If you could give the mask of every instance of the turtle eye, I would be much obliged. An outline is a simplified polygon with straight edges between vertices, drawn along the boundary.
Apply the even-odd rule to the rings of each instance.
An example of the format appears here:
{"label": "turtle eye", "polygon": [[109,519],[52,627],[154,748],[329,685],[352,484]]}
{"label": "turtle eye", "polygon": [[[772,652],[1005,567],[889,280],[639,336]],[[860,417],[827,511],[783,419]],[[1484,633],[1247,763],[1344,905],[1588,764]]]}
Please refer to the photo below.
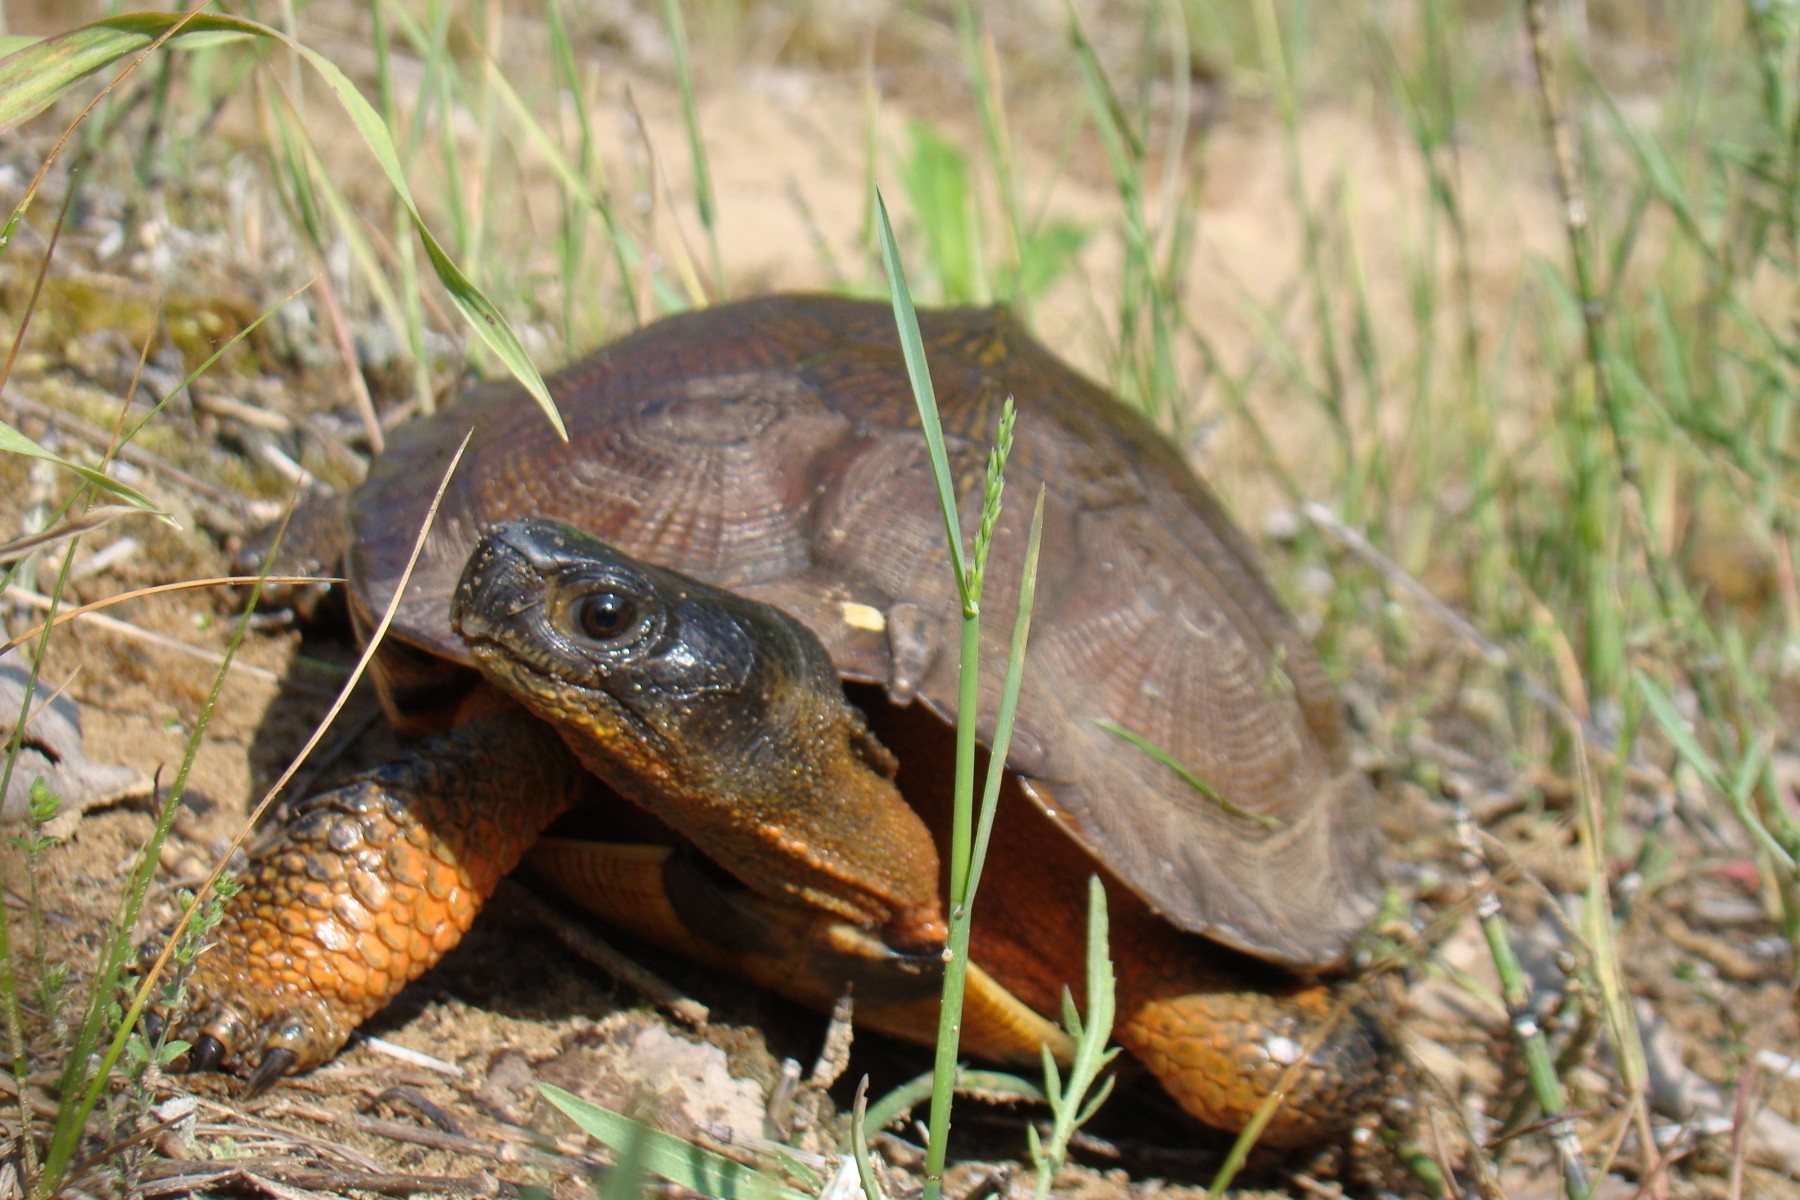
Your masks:
{"label": "turtle eye", "polygon": [[587,637],[600,642],[612,641],[633,630],[638,623],[639,609],[637,602],[631,597],[612,590],[602,590],[584,597],[579,601],[575,615],[580,628]]}

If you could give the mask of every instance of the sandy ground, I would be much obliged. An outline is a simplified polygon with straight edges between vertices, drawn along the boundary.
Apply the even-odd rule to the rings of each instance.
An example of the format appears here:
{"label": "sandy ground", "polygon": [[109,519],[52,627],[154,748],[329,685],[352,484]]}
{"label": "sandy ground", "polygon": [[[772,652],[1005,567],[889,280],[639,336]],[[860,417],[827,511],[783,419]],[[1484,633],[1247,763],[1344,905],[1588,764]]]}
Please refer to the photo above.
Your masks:
{"label": "sandy ground", "polygon": [[[554,1082],[714,1143],[745,1146],[796,1120],[801,1151],[836,1153],[853,1077],[871,1072],[877,1092],[927,1068],[923,1053],[859,1037],[848,1077],[828,1093],[802,1087],[792,1118],[769,1098],[788,1058],[810,1070],[826,1035],[825,1020],[638,946],[629,949],[713,1013],[703,1033],[671,1021],[573,954],[514,897],[502,894],[466,942],[368,1030],[450,1069],[413,1066],[359,1041],[329,1067],[244,1104],[221,1079],[164,1081],[200,1097],[199,1129],[171,1129],[158,1148],[178,1163],[233,1137],[241,1150],[357,1170],[456,1177],[469,1192],[536,1184],[568,1197],[588,1190],[570,1160],[600,1156],[535,1094],[536,1081]],[[1503,1117],[1519,1087],[1446,809],[1413,780],[1427,759],[1466,793],[1502,861],[1519,867],[1502,891],[1540,986],[1562,986],[1556,958],[1579,923],[1583,865],[1572,834],[1571,782],[1518,762],[1501,730],[1507,699],[1469,686],[1466,652],[1424,631],[1406,661],[1390,662],[1373,632],[1348,690],[1392,840],[1397,894],[1434,949],[1405,979],[1407,1033],[1446,1110]],[[146,383],[160,391],[195,360],[193,346],[232,330],[305,277],[271,199],[244,165],[215,162],[140,199],[123,248],[124,176],[90,181],[6,390],[7,419],[65,453],[92,453],[83,437],[40,419],[41,405],[108,426],[159,305],[166,328]],[[819,238],[841,262],[860,262],[862,94],[846,72],[758,67],[722,78],[703,92],[727,276],[736,294],[831,284]],[[1733,1081],[1747,1049],[1800,1046],[1785,948],[1723,846],[1674,825],[1669,844],[1697,865],[1669,874],[1628,925],[1625,970],[1678,1096],[1658,1106],[1660,1121],[1734,1101],[1706,1087]],[[266,331],[152,426],[145,449],[224,493],[269,502],[292,486],[266,464],[271,443],[332,484],[352,484],[362,469],[341,370],[316,311]],[[200,879],[320,716],[354,651],[340,641],[277,630],[250,633],[202,742],[143,926],[167,920],[174,886]],[[1297,241],[1279,145],[1265,117],[1230,111],[1207,128],[1208,177],[1189,309],[1236,361],[1255,350],[1236,293],[1268,298],[1293,274]],[[213,674],[203,659],[79,624],[53,639],[42,677],[79,703],[91,756],[170,779]],[[176,515],[176,526],[131,519],[83,540],[70,595],[87,601],[149,584],[221,573],[256,514],[154,467],[124,472]],[[1301,138],[1314,187],[1346,180],[1378,305],[1397,306],[1417,174],[1391,123],[1348,107],[1309,113]],[[51,954],[86,970],[151,821],[141,802],[93,811],[42,858],[40,882]],[[1060,1190],[1082,1196],[1180,1192],[1208,1180],[1219,1146],[1170,1116],[1151,1088],[1131,1087],[1102,1117]],[[607,149],[629,160],[633,142],[666,149],[654,165],[672,196],[688,189],[678,102],[647,33],[606,60],[615,72],[597,105]],[[1531,250],[1555,247],[1543,186],[1498,157],[1474,156],[1477,292],[1507,295]],[[1100,238],[1034,316],[1040,333],[1090,372],[1106,374],[1110,350],[1084,297],[1117,285],[1118,260]],[[1020,1187],[1026,1108],[967,1106],[958,1132],[977,1161],[952,1177],[955,1194]],[[137,628],[216,654],[232,634],[233,600],[217,590],[146,599],[112,611]],[[1100,221],[1115,202],[1100,159],[1081,157],[1059,174],[1055,137],[1025,140],[1025,178],[1058,178],[1050,202],[1059,215]],[[1194,442],[1201,465],[1259,530],[1272,494],[1241,441],[1223,433]],[[315,784],[393,752],[366,690],[356,692],[325,744],[340,756],[302,774]],[[0,260],[0,332],[12,335],[63,186],[54,177],[13,253]],[[1624,1137],[1614,1064],[1598,1059],[1573,1073],[1590,1148]],[[1728,1195],[1732,1142],[1714,1135],[1669,1172],[1673,1196]],[[974,145],[974,117],[898,85],[881,102],[881,137],[897,141],[915,115],[940,121]],[[62,483],[0,457],[0,528],[10,535]],[[1507,1157],[1506,1195],[1553,1196],[1556,1176],[1540,1141],[1523,1138]],[[12,206],[46,147],[47,120],[0,160],[0,205]],[[1800,1116],[1800,1085],[1760,1082],[1744,1093],[1744,1110]],[[1299,470],[1314,439],[1297,403],[1267,413]],[[310,39],[357,74],[361,29],[324,20]],[[902,1195],[919,1161],[905,1134],[879,1139]],[[1741,1195],[1800,1195],[1792,1177],[1749,1165]],[[350,194],[373,186],[349,139],[328,142]],[[1318,570],[1275,545],[1270,569],[1285,585]],[[547,221],[548,203],[527,171],[523,222]],[[1666,780],[1636,783],[1626,801],[1647,813]],[[613,102],[625,81],[643,120],[641,137]],[[1324,1186],[1276,1171],[1266,1181],[1300,1195]],[[1614,1175],[1599,1194],[1632,1196],[1637,1183]],[[546,326],[529,331],[549,360],[559,353]],[[10,904],[20,893],[17,855],[6,864]],[[8,6],[16,32],[44,18]],[[1565,1011],[1552,1026],[1564,1038],[1578,1022]],[[17,635],[31,620],[15,608],[6,627]]]}

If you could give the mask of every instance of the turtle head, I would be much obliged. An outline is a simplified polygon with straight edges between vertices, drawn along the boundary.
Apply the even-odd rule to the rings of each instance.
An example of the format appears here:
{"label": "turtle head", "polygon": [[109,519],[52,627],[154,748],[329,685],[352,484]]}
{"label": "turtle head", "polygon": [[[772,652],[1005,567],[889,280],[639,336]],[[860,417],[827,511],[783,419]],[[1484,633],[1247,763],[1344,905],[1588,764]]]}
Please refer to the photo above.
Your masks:
{"label": "turtle head", "polygon": [[634,559],[595,537],[550,521],[528,518],[487,529],[466,565],[451,604],[451,621],[487,680],[554,727],[581,763],[616,791],[653,814],[754,891],[849,920],[857,930],[882,929],[901,947],[941,947],[945,931],[937,895],[937,859],[930,832],[899,795],[891,779],[895,764],[845,698],[839,674],[818,638],[796,619],[767,604]]}
{"label": "turtle head", "polygon": [[765,740],[782,699],[828,681],[833,695],[842,697],[837,678],[817,641],[793,619],[764,604],[633,558],[598,538],[549,520],[525,518],[487,529],[466,565],[451,604],[451,622],[488,681],[552,724],[585,762],[616,786],[638,792],[620,773],[665,778]]}

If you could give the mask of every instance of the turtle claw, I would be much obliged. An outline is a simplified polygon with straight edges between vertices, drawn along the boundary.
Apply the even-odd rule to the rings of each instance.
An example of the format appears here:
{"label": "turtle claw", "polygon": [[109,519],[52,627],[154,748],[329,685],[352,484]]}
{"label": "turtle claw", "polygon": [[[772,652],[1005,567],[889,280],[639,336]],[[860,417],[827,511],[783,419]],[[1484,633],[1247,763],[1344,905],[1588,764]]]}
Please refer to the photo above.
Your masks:
{"label": "turtle claw", "polygon": [[261,1060],[251,1074],[245,1092],[245,1098],[252,1098],[262,1094],[291,1069],[297,1061],[296,1052],[284,1046],[274,1046],[267,1049]]}
{"label": "turtle claw", "polygon": [[191,1072],[211,1072],[217,1070],[226,1057],[226,1050],[224,1044],[210,1034],[201,1034],[193,1044],[187,1055],[187,1069]]}
{"label": "turtle claw", "polygon": [[262,1094],[287,1073],[317,1065],[329,1059],[343,1040],[329,1023],[329,1015],[291,1007],[246,1015],[229,1004],[214,1003],[173,1022],[166,1013],[146,1013],[146,1032],[155,1037],[164,1030],[191,1043],[177,1070],[187,1073],[228,1072],[247,1076],[246,1098]]}
{"label": "turtle claw", "polygon": [[199,1003],[171,1027],[171,1035],[191,1043],[181,1069],[189,1073],[221,1071],[247,1077],[249,1097],[261,1094],[286,1074],[315,1067],[329,1060],[343,1044],[356,1020],[315,997],[308,1002],[291,997],[273,996],[252,997],[242,991],[231,1001],[211,998],[218,994],[213,989],[195,986]]}

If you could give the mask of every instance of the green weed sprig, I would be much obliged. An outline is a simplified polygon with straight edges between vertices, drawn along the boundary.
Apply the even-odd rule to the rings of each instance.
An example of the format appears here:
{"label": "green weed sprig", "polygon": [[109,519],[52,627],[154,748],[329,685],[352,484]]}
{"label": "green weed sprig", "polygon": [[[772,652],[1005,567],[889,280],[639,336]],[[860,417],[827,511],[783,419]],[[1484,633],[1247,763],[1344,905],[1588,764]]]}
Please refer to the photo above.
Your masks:
{"label": "green weed sprig", "polygon": [[1011,425],[1010,401],[1001,420],[1001,435],[990,455],[974,556],[965,555],[959,510],[921,333],[884,202],[878,192],[875,201],[881,245],[899,337],[937,488],[962,615],[953,812],[949,869],[949,932],[945,953],[944,981],[934,1059],[934,1077],[925,1178],[925,1200],[939,1200],[945,1166],[968,958],[973,900],[991,834],[1015,716],[1034,594],[1043,516],[1043,494],[1037,498],[1026,548],[1018,607],[977,827],[973,795],[979,702],[981,586],[994,525],[998,518]]}
{"label": "green weed sprig", "polygon": [[1049,1142],[1043,1142],[1035,1125],[1027,1126],[1029,1149],[1036,1168],[1035,1200],[1045,1200],[1066,1160],[1070,1140],[1100,1109],[1112,1092],[1114,1077],[1099,1078],[1120,1051],[1107,1048],[1115,1017],[1115,983],[1110,956],[1105,888],[1097,877],[1090,877],[1086,956],[1087,972],[1085,992],[1087,1011],[1085,1022],[1066,988],[1063,994],[1063,1026],[1075,1047],[1065,1082],[1048,1047],[1042,1048],[1046,1098],[1054,1119]]}

